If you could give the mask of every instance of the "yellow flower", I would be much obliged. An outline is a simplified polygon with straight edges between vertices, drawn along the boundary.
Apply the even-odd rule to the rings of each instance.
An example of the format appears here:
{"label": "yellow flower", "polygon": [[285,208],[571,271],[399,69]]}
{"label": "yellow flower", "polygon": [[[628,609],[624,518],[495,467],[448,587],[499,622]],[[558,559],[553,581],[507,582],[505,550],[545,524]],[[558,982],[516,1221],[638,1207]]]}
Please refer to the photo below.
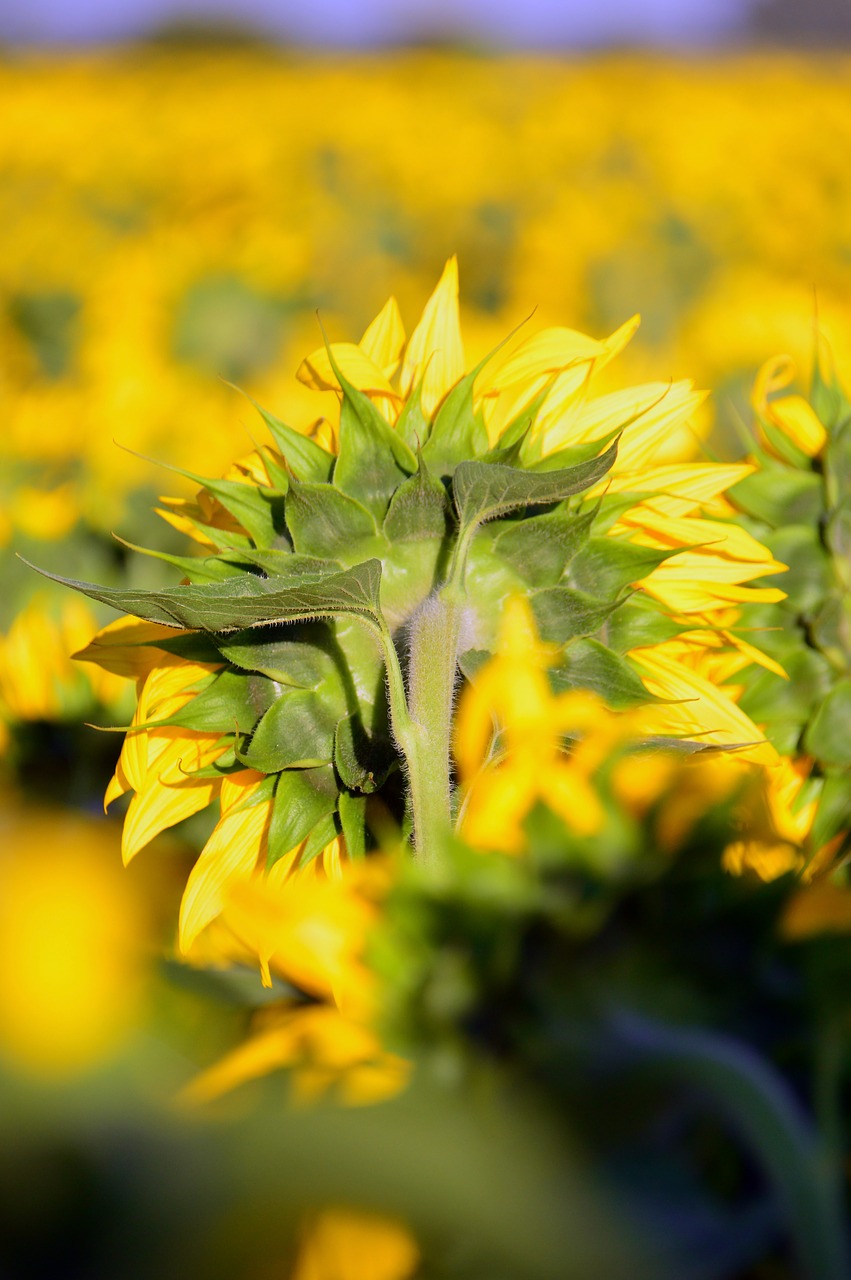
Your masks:
{"label": "yellow flower", "polygon": [[140,1014],[143,972],[144,914],[131,885],[124,880],[115,861],[114,835],[101,824],[75,815],[6,810],[0,823],[0,1054],[20,1069],[42,1076],[61,1076],[91,1069],[118,1050]]}
{"label": "yellow flower", "polygon": [[[794,361],[789,356],[781,355],[766,362],[760,370],[753,387],[752,404],[759,424],[764,423],[774,428],[790,441],[808,457],[815,457],[821,452],[827,440],[827,432],[809,403],[802,395],[770,396],[788,387],[794,381],[796,374]],[[769,449],[777,455],[777,447],[763,429],[760,440]]]}
{"label": "yellow flower", "polygon": [[414,1274],[419,1262],[419,1251],[410,1233],[397,1221],[377,1215],[347,1208],[330,1208],[310,1215],[304,1225],[300,1247],[291,1280],[406,1280]]}
{"label": "yellow flower", "polygon": [[[633,716],[614,714],[593,693],[579,690],[553,695],[545,672],[552,655],[538,640],[529,606],[522,597],[512,597],[505,606],[499,650],[464,693],[456,716],[455,753],[461,780],[465,787],[459,828],[472,845],[517,854],[527,842],[522,823],[537,800],[543,801],[580,835],[593,835],[601,829],[605,813],[592,777],[614,748],[636,731]],[[579,739],[570,752],[564,749],[565,736]],[[499,728],[498,746],[494,748],[494,731]]]}

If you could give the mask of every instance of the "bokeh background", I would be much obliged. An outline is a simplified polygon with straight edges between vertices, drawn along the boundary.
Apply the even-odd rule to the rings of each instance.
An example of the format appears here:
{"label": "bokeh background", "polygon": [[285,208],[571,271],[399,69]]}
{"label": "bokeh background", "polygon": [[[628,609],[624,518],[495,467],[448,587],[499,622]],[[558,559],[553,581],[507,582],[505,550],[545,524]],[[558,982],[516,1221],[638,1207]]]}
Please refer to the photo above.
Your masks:
{"label": "bokeh background", "polygon": [[[241,1015],[222,991],[196,990],[157,958],[172,947],[180,882],[205,830],[191,823],[121,871],[117,820],[100,816],[100,799],[121,739],[83,726],[124,724],[132,711],[132,689],[71,662],[102,618],[37,577],[18,557],[73,576],[149,585],[174,578],[166,564],[129,555],[112,533],[167,553],[184,551],[179,534],[150,513],[158,495],[192,487],[135,454],[214,475],[249,448],[256,425],[234,382],[288,421],[307,422],[315,412],[293,372],[318,341],[317,309],[332,338],[357,338],[391,291],[412,323],[449,255],[459,254],[465,339],[476,357],[535,309],[536,324],[565,324],[603,336],[639,310],[643,325],[617,368],[620,381],[690,377],[713,393],[697,429],[721,455],[737,456],[753,373],[765,358],[785,350],[807,370],[816,317],[843,368],[851,366],[851,5],[845,0],[690,0],[495,3],[379,0],[311,4],[153,0],[7,0],[0,10],[0,884],[0,1108],[23,1127],[0,1181],[16,1187],[11,1274],[63,1274],[46,1245],[75,1220],[85,1260],[88,1236],[108,1214],[107,1184],[121,1163],[113,1142],[129,1097],[162,1098],[230,1039]],[[90,1124],[115,1099],[107,1144],[97,1148]],[[153,1174],[135,1165],[135,1205],[147,1204]],[[70,1192],[91,1179],[82,1228]],[[42,1091],[50,1080],[73,1093],[53,1094],[46,1121]],[[30,1218],[47,1252],[31,1256]],[[32,1144],[38,1114],[51,1138]]]}

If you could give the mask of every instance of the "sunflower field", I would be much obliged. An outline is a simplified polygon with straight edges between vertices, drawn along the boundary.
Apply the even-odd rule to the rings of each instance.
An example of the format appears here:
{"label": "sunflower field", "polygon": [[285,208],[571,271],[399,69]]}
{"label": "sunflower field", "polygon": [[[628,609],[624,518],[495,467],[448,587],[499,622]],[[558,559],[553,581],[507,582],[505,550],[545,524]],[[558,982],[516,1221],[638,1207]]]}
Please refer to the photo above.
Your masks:
{"label": "sunflower field", "polygon": [[851,1277],[851,212],[849,59],[838,55],[519,57],[423,49],[356,57],[164,42],[72,56],[21,54],[0,61],[0,566],[0,1275],[269,1280],[839,1280]]}

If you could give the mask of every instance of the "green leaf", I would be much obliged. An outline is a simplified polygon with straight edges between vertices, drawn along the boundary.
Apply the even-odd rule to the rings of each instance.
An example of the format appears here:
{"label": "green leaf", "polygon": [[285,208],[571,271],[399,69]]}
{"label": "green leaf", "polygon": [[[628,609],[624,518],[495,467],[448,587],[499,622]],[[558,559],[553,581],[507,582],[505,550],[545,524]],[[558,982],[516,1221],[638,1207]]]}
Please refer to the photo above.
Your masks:
{"label": "green leaf", "polygon": [[498,536],[494,545],[495,554],[508,563],[532,586],[555,585],[563,575],[571,560],[587,540],[594,520],[594,511],[572,516],[561,508],[552,512],[521,520],[514,524],[509,524]]}
{"label": "green leaf", "polygon": [[347,788],[369,794],[377,790],[386,780],[390,773],[399,763],[398,755],[390,742],[366,731],[360,718],[350,714],[340,719],[336,727],[334,750],[334,761],[340,777]]}
{"label": "green leaf", "polygon": [[340,371],[329,346],[329,359],[343,392],[340,416],[339,451],[333,474],[334,486],[357,500],[380,521],[384,516],[391,497],[397,488],[417,467],[417,460],[407,443],[391,428],[370,398],[351,384]]}
{"label": "green leaf", "polygon": [[354,545],[377,536],[378,527],[371,513],[356,500],[332,485],[326,484],[301,483],[293,481],[286,499],[286,520],[296,551],[311,556],[348,559]]}
{"label": "green leaf", "polygon": [[835,583],[829,556],[822,544],[818,528],[813,525],[789,525],[775,531],[765,540],[777,560],[789,567],[786,572],[764,578],[761,585],[781,587],[790,598],[782,607],[804,615],[810,614],[818,608]]}
{"label": "green leaf", "polygon": [[623,710],[655,701],[627,661],[595,640],[585,639],[577,641],[568,647],[560,664],[550,670],[550,682],[556,692],[579,687],[598,693],[614,710]]}
{"label": "green leaf", "polygon": [[556,586],[531,593],[530,601],[538,630],[542,639],[549,643],[562,644],[575,638],[595,634],[618,606],[617,602],[603,600],[570,588]]}
{"label": "green leaf", "polygon": [[333,760],[335,720],[317,693],[310,690],[295,689],[284,693],[275,700],[256,725],[249,744],[239,757],[244,764],[268,774],[288,769],[317,767]]}
{"label": "green leaf", "polygon": [[609,537],[599,538],[591,537],[569,566],[569,579],[574,586],[597,597],[615,597],[623,590],[648,575],[676,551],[666,550],[662,551]]}
{"label": "green leaf", "polygon": [[793,524],[815,524],[824,512],[824,491],[821,477],[812,471],[794,471],[776,466],[761,470],[745,478],[729,490],[727,496],[745,512],[775,527]]}
{"label": "green leaf", "polygon": [[491,651],[479,649],[467,649],[458,656],[458,665],[463,676],[470,681],[474,681],[479,671],[495,656]]}
{"label": "green leaf", "polygon": [[808,719],[814,706],[831,688],[832,674],[828,664],[822,655],[811,649],[804,648],[781,654],[780,660],[790,679],[786,680],[772,672],[759,668],[744,676],[747,686],[739,701],[743,711],[758,723],[769,727],[776,724],[797,726],[796,737]]}
{"label": "green leaf", "polygon": [[268,867],[303,842],[318,823],[336,810],[339,795],[332,765],[328,764],[317,768],[282,772],[277,778],[268,839]]}
{"label": "green leaf", "polygon": [[804,747],[807,753],[816,757],[819,761],[829,765],[851,765],[851,679],[846,678],[837,682],[832,690],[819,706],[808,727],[804,737]]}
{"label": "green leaf", "polygon": [[284,458],[293,475],[299,480],[320,483],[329,482],[335,461],[333,456],[311,439],[302,433],[295,430],[267,411],[245,392],[241,392],[252,402],[262,416],[279,452]]}
{"label": "green leaf", "polygon": [[464,461],[457,466],[453,479],[453,497],[462,527],[468,528],[526,506],[553,504],[590,488],[606,475],[615,461],[618,446],[614,445],[600,457],[562,470],[540,473],[478,461]]}
{"label": "green leaf", "polygon": [[366,851],[366,813],[367,797],[363,795],[356,796],[345,790],[339,796],[339,816],[349,856],[353,858],[363,856]]}
{"label": "green leaf", "polygon": [[428,463],[438,475],[450,475],[459,463],[485,453],[488,448],[487,432],[480,415],[474,412],[473,401],[473,388],[477,376],[490,358],[490,353],[476,367],[453,387],[442,404],[434,420],[431,431],[422,451]]}
{"label": "green leaf", "polygon": [[218,584],[189,585],[148,592],[106,588],[49,574],[43,575],[123,612],[168,626],[219,632],[234,631],[257,625],[351,614],[374,617],[378,614],[382,562],[372,559],[340,573],[326,575],[315,579],[259,578],[247,574]]}
{"label": "green leaf", "polygon": [[408,542],[435,538],[441,539],[446,535],[450,513],[447,492],[442,483],[431,475],[421,453],[417,473],[402,483],[393,495],[384,522],[383,531],[389,542]]}

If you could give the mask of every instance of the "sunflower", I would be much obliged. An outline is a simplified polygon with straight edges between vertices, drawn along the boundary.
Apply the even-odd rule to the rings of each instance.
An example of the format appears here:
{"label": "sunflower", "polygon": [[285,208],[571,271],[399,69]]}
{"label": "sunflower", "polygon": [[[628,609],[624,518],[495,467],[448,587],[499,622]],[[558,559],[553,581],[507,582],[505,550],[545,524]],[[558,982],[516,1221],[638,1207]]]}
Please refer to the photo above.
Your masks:
{"label": "sunflower", "polygon": [[514,335],[472,368],[462,346],[456,260],[451,259],[409,339],[392,297],[357,343],[326,343],[302,361],[297,377],[333,405],[329,412],[297,430],[261,408],[271,439],[217,480],[191,475],[201,487],[195,500],[166,500],[162,513],[197,542],[201,556],[169,558],[184,576],[183,584],[157,592],[126,592],[71,584],[132,615],[107,626],[78,657],[138,681],[138,707],[106,800],[133,791],[124,829],[124,858],[130,859],[161,830],[217,801],[221,815],[187,882],[180,917],[180,947],[188,953],[237,887],[273,869],[279,885],[307,875],[330,879],[381,843],[395,822],[423,859],[433,858],[456,807],[450,747],[458,681],[473,682],[496,646],[504,603],[522,595],[551,658],[543,675],[555,692],[591,690],[617,711],[639,712],[644,733],[720,747],[735,745],[746,759],[773,764],[777,753],[737,704],[741,670],[756,663],[775,671],[778,665],[735,631],[742,605],[779,602],[784,592],[756,581],[785,567],[732,519],[726,491],[753,473],[753,465],[671,460],[668,445],[704,399],[689,382],[655,383],[600,395],[598,378],[636,331],[637,316],[601,340],[561,327]]}

